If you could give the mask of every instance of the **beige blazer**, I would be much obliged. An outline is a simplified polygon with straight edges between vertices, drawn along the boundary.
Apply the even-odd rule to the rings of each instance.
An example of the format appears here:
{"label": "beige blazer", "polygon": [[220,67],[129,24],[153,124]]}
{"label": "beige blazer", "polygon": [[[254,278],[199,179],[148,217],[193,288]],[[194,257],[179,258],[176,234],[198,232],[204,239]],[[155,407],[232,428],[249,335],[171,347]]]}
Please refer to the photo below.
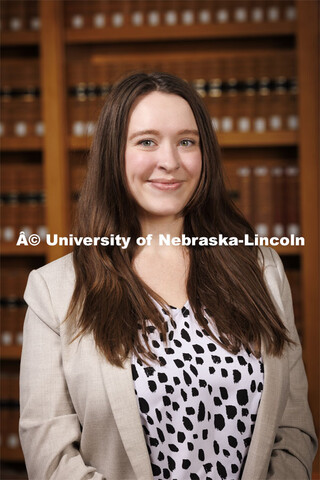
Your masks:
{"label": "beige blazer", "polygon": [[[20,437],[30,480],[152,480],[153,477],[135,395],[129,358],[123,369],[110,365],[96,349],[93,337],[89,335],[70,344],[67,324],[63,323],[74,287],[74,275],[72,256],[68,255],[38,270],[31,272],[25,294],[25,299],[29,306],[24,325],[20,386],[21,415],[20,420]],[[264,249],[264,272],[266,281],[279,313],[298,346],[287,348],[281,359],[272,357],[262,351],[265,370],[264,387],[253,436],[249,450],[242,480],[272,479],[277,480],[301,480],[309,478],[316,447],[314,428],[307,401],[307,382],[301,358],[301,350],[294,324],[290,291],[281,261],[272,249]]]}

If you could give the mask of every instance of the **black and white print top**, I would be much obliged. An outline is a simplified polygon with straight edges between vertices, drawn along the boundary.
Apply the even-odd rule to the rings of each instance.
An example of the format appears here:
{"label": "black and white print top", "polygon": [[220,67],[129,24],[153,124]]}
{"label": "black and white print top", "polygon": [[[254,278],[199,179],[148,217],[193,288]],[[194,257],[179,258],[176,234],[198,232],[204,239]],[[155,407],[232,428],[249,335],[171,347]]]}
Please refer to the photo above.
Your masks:
{"label": "black and white print top", "polygon": [[[244,349],[235,355],[229,353],[213,340],[198,324],[188,303],[181,309],[171,308],[171,317],[162,312],[168,334],[168,346],[161,341],[159,333],[152,324],[148,328],[149,342],[161,363],[152,362],[150,368],[132,355],[132,373],[136,396],[152,468],[154,480],[218,480],[222,479],[235,480],[240,478],[244,465],[254,426],[263,386],[263,363]],[[161,307],[155,302],[160,311]]]}

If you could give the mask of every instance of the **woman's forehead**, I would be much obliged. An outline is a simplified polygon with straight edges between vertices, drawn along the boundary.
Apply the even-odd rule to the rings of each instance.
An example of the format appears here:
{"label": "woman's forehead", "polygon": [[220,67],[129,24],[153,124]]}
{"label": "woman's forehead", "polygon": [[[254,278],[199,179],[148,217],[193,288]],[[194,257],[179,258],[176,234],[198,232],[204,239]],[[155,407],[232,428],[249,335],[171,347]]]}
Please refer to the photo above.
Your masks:
{"label": "woman's forehead", "polygon": [[182,97],[175,94],[154,91],[137,98],[132,107],[129,116],[129,131],[138,128],[142,130],[147,129],[156,129],[160,126],[164,127],[168,127],[172,126],[181,130],[190,129],[197,129],[196,122],[191,108],[188,102]]}

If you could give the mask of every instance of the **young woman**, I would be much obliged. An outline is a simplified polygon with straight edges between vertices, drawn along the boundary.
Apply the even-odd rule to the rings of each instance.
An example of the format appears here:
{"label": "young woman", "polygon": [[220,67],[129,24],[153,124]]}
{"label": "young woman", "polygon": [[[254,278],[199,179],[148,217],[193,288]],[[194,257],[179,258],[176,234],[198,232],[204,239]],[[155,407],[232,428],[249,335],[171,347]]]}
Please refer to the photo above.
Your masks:
{"label": "young woman", "polygon": [[205,239],[224,237],[253,238],[254,232],[229,199],[224,185],[218,147],[209,117],[199,96],[187,83],[171,75],[137,73],[124,79],[114,86],[101,113],[91,151],[87,178],[80,199],[76,236],[96,238],[95,244],[75,246],[74,253],[31,273],[25,295],[29,307],[24,328],[24,340],[21,364],[21,403],[20,436],[30,480],[131,480],[292,479],[301,480],[310,478],[316,443],[312,420],[307,401],[307,384],[301,357],[301,349],[294,324],[289,286],[279,256],[272,249],[245,246],[205,245]]}

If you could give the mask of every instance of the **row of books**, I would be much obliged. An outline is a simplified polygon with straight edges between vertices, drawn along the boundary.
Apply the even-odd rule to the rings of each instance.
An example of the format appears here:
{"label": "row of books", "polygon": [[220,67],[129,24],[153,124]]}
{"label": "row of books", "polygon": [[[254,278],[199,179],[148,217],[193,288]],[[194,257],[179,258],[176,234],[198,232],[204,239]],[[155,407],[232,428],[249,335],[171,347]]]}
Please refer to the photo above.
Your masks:
{"label": "row of books", "polygon": [[255,229],[259,235],[271,237],[274,236],[279,237],[300,234],[299,195],[299,169],[296,165],[285,166],[277,165],[273,166],[263,165],[256,166],[242,165],[235,161],[225,162],[225,168],[227,179],[227,185],[232,199]]}
{"label": "row of books", "polygon": [[[124,0],[92,0],[88,2],[77,2],[65,1],[65,24],[67,28],[77,29],[88,28],[98,29],[111,28],[118,28],[130,26],[139,27],[173,26],[180,25],[186,26],[195,25],[237,23],[247,22],[252,23],[286,21],[290,22],[296,20],[296,9],[294,0],[274,0],[270,2],[266,0],[243,0],[239,2],[228,0]],[[38,2],[34,0],[2,0],[1,29],[5,31],[38,31],[41,27],[41,21],[38,11]]]}
{"label": "row of books", "polygon": [[296,19],[296,10],[294,0],[276,0],[270,1],[262,0],[242,0],[237,2],[228,0],[128,0],[99,1],[95,0],[90,2],[75,2],[65,1],[65,17],[66,27],[74,29],[91,28],[97,29],[110,28],[118,28],[131,26],[143,28],[145,26],[155,27],[160,25],[173,27],[177,25],[189,26],[194,25],[254,22],[253,23],[265,22],[292,21]]}
{"label": "row of books", "polygon": [[1,30],[14,32],[21,31],[38,31],[41,27],[41,22],[38,10],[39,5],[37,0],[2,0],[1,5]]}
{"label": "row of books", "polygon": [[[205,102],[213,121],[213,125],[216,131],[225,133],[236,132],[244,133],[249,132],[262,133],[268,131],[296,131],[299,127],[299,121],[296,95],[278,95],[274,94],[267,97],[260,97],[262,98],[242,96],[207,98]],[[76,99],[69,99],[68,106],[68,128],[71,135],[78,137],[89,136],[93,134],[95,130],[95,124],[99,114],[102,104],[99,99],[83,102]]]}
{"label": "row of books", "polygon": [[11,88],[7,86],[2,87],[4,88],[0,88],[0,97],[2,102],[10,102],[16,99],[22,100],[26,102],[32,102],[40,97],[40,88],[31,86],[32,87],[15,88]]}
{"label": "row of books", "polygon": [[43,181],[43,169],[41,163],[3,163],[1,167],[0,188],[2,198],[7,194],[13,195],[15,194],[20,196],[25,194],[29,195],[42,194],[44,188]]}
{"label": "row of books", "polygon": [[[205,100],[213,120],[213,124],[216,131],[227,132],[256,132],[298,130],[299,126],[297,96],[291,94],[279,95],[274,93],[266,97],[252,97],[244,95],[239,95],[227,97],[213,97]],[[12,109],[4,109],[0,125],[0,136],[21,138],[28,137],[37,137],[42,138],[45,134],[45,123],[39,118],[40,110],[28,103],[27,107],[15,104]],[[95,122],[99,115],[102,105],[101,98],[91,99],[84,102],[83,99],[71,98],[68,102],[68,129],[70,134],[78,137],[91,136],[95,130]]]}
{"label": "row of books", "polygon": [[2,104],[2,112],[0,126],[0,136],[33,137],[42,137],[45,133],[45,126],[42,120],[41,104],[39,99],[34,98],[34,101],[28,101],[17,99]]}
{"label": "row of books", "polygon": [[[279,93],[297,93],[298,87],[296,79],[292,78],[290,79],[283,76],[274,79],[266,77],[258,78],[249,78],[243,81],[239,81],[235,78],[231,78],[225,81],[218,78],[209,81],[204,78],[198,78],[190,82],[202,97],[210,96],[211,97],[219,97],[223,95],[235,95],[239,94],[254,95],[267,95],[274,92]],[[112,86],[106,82],[100,85],[93,83],[80,83],[69,88],[69,97],[75,97],[79,100],[93,99],[97,97],[106,97],[109,93]],[[30,95],[29,91],[17,90],[12,90],[10,94],[13,98],[19,98],[24,99],[25,95]]]}
{"label": "row of books", "polygon": [[18,58],[12,57],[10,58],[2,58],[1,83],[1,90],[2,94],[0,98],[4,101],[12,99],[12,89],[23,91],[27,101],[30,97],[31,100],[33,96],[39,96],[40,76],[40,62],[38,58],[26,57]]}
{"label": "row of books", "polygon": [[16,195],[12,196],[3,196],[1,207],[0,241],[7,243],[16,243],[19,237],[20,232],[23,231],[27,237],[33,234],[38,235],[42,241],[46,238],[47,230],[45,222],[45,207],[43,195],[25,195],[21,198],[25,200],[18,199]]}
{"label": "row of books", "polygon": [[[102,55],[97,53],[91,54],[85,51],[81,59],[67,58],[66,75],[69,94],[79,96],[106,95],[112,85],[118,78],[131,71],[143,70],[147,72],[156,71],[166,71],[177,75],[195,84],[203,82],[203,89],[207,95],[217,96],[217,92],[226,93],[232,90],[259,92],[279,90],[283,91],[297,89],[297,70],[295,53],[292,49],[257,52],[234,53],[228,52],[221,54],[209,52],[195,53],[191,51],[187,54],[171,50],[165,53],[156,51],[152,52],[151,46],[147,54],[144,50],[134,54],[129,52],[116,55]],[[1,83],[1,100],[9,101],[20,96],[30,101],[40,96],[40,61],[35,58],[6,58],[2,60]]]}
{"label": "row of books", "polygon": [[[156,51],[152,51],[136,53],[102,54],[95,52],[91,54],[85,51],[81,59],[68,58],[66,75],[68,88],[76,94],[95,94],[95,87],[99,86],[103,93],[108,92],[108,87],[119,78],[129,72],[141,70],[146,72],[159,71],[169,72],[196,84],[200,81],[204,83],[204,89],[207,94],[215,96],[215,89],[223,92],[237,89],[263,92],[263,91],[274,90],[297,89],[297,69],[295,53],[292,49],[282,50],[278,49],[259,52],[230,53],[198,52],[181,53],[170,49],[167,54]],[[9,77],[6,84],[12,88],[15,86],[14,67]],[[87,88],[87,93],[83,88]]]}
{"label": "row of books", "polygon": [[244,133],[249,132],[262,133],[268,131],[296,131],[299,127],[299,123],[297,99],[297,95],[293,94],[285,95],[279,95],[275,93],[265,97],[255,97],[244,95],[238,96],[209,98],[205,100],[216,131],[225,133],[234,132]]}
{"label": "row of books", "polygon": [[[23,326],[26,309],[22,302],[17,306],[11,300],[11,306],[9,307],[1,306],[1,313],[0,340],[0,344],[3,346],[22,345],[23,331]],[[3,306],[10,301],[3,300]]]}

